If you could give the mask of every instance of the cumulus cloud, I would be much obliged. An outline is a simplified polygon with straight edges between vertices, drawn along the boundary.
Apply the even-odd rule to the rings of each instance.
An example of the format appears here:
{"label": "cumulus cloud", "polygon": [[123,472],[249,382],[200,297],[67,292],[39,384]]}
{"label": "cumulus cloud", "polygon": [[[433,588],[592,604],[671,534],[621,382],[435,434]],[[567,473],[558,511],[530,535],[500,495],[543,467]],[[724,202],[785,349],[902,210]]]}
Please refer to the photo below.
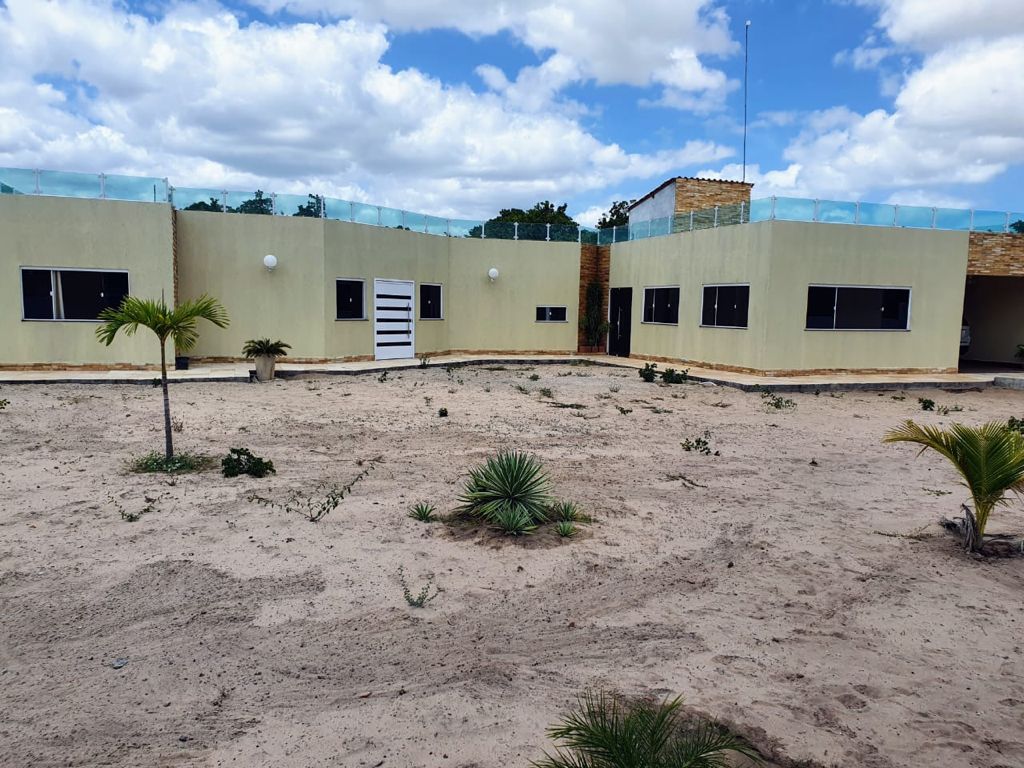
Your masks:
{"label": "cumulus cloud", "polygon": [[[582,77],[580,59],[556,52],[510,81],[491,67],[478,72],[491,89],[481,95],[466,86],[450,86],[413,68],[397,70],[381,63],[388,46],[388,28],[372,14],[277,24],[247,23],[220,6],[176,3],[157,19],[131,14],[116,0],[7,0],[0,14],[0,165],[61,168],[167,176],[179,184],[303,193],[310,190],[446,215],[484,216],[501,206],[568,197],[630,179],[668,174],[728,157],[730,150],[713,142],[694,141],[672,150],[642,154],[600,140],[583,127],[572,104],[558,102],[556,94],[568,82]],[[415,27],[419,5],[407,4],[408,19],[387,17],[387,23]],[[467,3],[464,11],[503,25],[501,8],[485,13]]]}

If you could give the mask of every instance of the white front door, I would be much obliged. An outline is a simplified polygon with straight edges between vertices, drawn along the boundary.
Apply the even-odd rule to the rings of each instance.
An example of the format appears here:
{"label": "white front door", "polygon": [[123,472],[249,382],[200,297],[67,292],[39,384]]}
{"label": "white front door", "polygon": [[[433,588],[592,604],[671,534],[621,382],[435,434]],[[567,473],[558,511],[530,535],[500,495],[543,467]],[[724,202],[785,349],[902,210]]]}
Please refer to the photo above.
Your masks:
{"label": "white front door", "polygon": [[375,360],[413,358],[415,354],[414,337],[414,281],[375,279],[373,301],[374,313]]}

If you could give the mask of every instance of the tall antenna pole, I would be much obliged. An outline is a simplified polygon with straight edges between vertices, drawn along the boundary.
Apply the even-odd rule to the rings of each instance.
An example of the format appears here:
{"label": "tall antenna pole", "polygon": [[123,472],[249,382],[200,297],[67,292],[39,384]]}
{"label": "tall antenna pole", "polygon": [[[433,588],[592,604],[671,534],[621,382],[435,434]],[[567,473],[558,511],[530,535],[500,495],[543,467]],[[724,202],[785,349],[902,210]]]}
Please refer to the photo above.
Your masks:
{"label": "tall antenna pole", "polygon": [[745,183],[746,171],[747,143],[748,99],[749,39],[749,32],[751,25],[751,21],[747,20],[745,24],[744,67],[744,109],[743,132],[743,161],[742,179]]}

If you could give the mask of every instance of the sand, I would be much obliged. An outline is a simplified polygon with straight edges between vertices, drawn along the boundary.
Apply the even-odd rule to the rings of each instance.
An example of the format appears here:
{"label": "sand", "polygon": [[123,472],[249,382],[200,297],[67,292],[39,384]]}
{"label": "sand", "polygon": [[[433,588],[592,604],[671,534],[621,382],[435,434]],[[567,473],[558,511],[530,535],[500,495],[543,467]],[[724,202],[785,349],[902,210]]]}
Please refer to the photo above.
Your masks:
{"label": "sand", "polygon": [[[173,477],[127,473],[126,460],[162,446],[160,390],[140,385],[36,385],[3,388],[10,405],[0,415],[0,760],[2,766],[525,766],[551,746],[543,730],[588,686],[633,694],[676,695],[773,747],[777,765],[1004,767],[1024,765],[1024,560],[967,557],[935,521],[956,512],[965,493],[941,458],[879,443],[885,429],[909,417],[936,424],[1024,415],[1024,394],[1008,391],[793,395],[795,411],[768,411],[759,396],[724,388],[644,385],[634,372],[600,367],[540,366],[533,368],[436,370],[295,379],[267,384],[177,384],[171,394],[178,449],[218,455],[240,445],[273,460],[279,473],[266,479],[224,479],[217,470]],[[525,543],[459,534],[406,517],[417,500],[452,510],[469,466],[508,446],[532,451],[544,460],[559,497],[578,501],[599,522],[572,542],[543,537]],[[248,501],[252,493],[274,499],[352,480],[376,456],[384,457],[319,524]],[[442,593],[422,609],[406,605],[396,573],[401,565],[414,592],[431,576]],[[990,531],[1024,531],[1024,507],[1017,501],[994,515]],[[708,429],[713,456],[683,451],[679,443]],[[945,415],[920,411],[918,395],[965,410]],[[536,391],[542,387],[585,410],[555,409]],[[118,514],[152,508],[133,524]]]}

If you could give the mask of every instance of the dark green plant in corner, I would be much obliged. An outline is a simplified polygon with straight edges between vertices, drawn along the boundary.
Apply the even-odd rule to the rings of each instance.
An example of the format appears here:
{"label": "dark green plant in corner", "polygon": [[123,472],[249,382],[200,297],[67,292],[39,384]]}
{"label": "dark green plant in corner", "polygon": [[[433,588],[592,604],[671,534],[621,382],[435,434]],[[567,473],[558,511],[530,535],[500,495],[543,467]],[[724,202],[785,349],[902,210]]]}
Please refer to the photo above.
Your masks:
{"label": "dark green plant in corner", "polygon": [[223,306],[215,299],[205,295],[193,301],[186,301],[171,310],[162,298],[158,300],[126,296],[119,307],[105,309],[98,315],[103,324],[96,328],[97,339],[108,346],[112,344],[118,332],[123,331],[128,336],[133,336],[142,325],[155,333],[160,343],[161,379],[164,409],[165,458],[169,464],[174,457],[166,361],[166,341],[172,338],[177,352],[187,352],[193,349],[198,340],[197,323],[199,319],[204,319],[223,329],[230,322]]}
{"label": "dark green plant in corner", "polygon": [[531,764],[536,768],[726,768],[737,765],[735,758],[742,755],[757,764],[762,762],[756,752],[722,726],[705,720],[689,720],[682,715],[682,698],[667,699],[662,702],[630,701],[616,694],[604,692],[585,692],[578,700],[576,708],[547,730],[549,737],[557,742],[554,754]]}
{"label": "dark green plant in corner", "polygon": [[935,401],[931,399],[927,398],[917,398],[922,411],[935,411]]}
{"label": "dark green plant in corner", "polygon": [[657,367],[657,363],[645,363],[643,368],[638,371],[639,377],[644,381],[648,383],[652,383],[655,381],[657,373],[656,371]]}
{"label": "dark green plant in corner", "polygon": [[520,535],[530,533],[548,519],[548,509],[551,503],[550,482],[538,459],[531,455],[515,451],[507,451],[488,459],[484,464],[471,470],[463,492],[459,499],[462,504],[456,511],[457,515],[483,521],[510,535]]}
{"label": "dark green plant in corner", "polygon": [[587,286],[585,296],[585,309],[581,314],[579,328],[583,332],[587,346],[596,347],[603,345],[605,335],[609,328],[609,324],[603,316],[602,311],[603,288],[601,283],[597,281],[590,281]]}
{"label": "dark green plant in corner", "polygon": [[264,477],[270,473],[276,473],[273,462],[254,455],[246,448],[230,448],[228,455],[222,459],[222,471],[224,477],[236,477],[240,475],[247,475],[258,478]]}
{"label": "dark green plant in corner", "polygon": [[1003,422],[990,422],[974,428],[955,422],[947,429],[931,426],[921,426],[909,420],[885,434],[884,442],[910,442],[922,446],[921,453],[930,448],[948,459],[959,473],[973,500],[973,511],[964,504],[963,509],[965,515],[959,527],[966,548],[973,552],[979,551],[983,545],[986,525],[991,512],[999,505],[1006,505],[1006,493],[1024,494],[1024,436],[1010,429]]}
{"label": "dark green plant in corner", "polygon": [[681,373],[672,368],[668,368],[662,372],[662,379],[665,384],[681,384],[687,382],[689,369],[684,369]]}

